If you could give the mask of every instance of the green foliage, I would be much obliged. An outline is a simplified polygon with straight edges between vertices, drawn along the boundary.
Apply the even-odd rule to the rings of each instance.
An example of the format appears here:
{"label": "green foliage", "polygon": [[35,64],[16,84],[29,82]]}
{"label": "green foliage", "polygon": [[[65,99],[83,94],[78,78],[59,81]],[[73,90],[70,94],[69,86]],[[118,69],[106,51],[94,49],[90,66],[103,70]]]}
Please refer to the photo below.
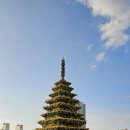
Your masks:
{"label": "green foliage", "polygon": [[79,119],[69,118],[55,117],[56,118],[50,118],[46,120],[43,120],[39,121],[39,124],[46,126],[50,124],[55,124],[69,126],[75,127],[73,126],[80,127],[84,124],[85,124],[85,120],[81,119],[83,120]]}
{"label": "green foliage", "polygon": [[64,85],[68,86],[72,84],[64,79],[62,79],[55,83],[56,86],[60,85]]}
{"label": "green foliage", "polygon": [[78,119],[76,118],[81,119],[82,119],[82,117],[83,115],[79,113],[71,111],[64,110],[58,109],[53,110],[55,111],[48,112],[41,115],[42,116],[46,119],[49,118],[57,116],[67,118],[68,117]]}
{"label": "green foliage", "polygon": [[72,98],[76,96],[76,94],[68,92],[62,89],[59,89],[59,90],[51,94],[48,95],[53,98],[59,95],[61,95],[68,96]]}
{"label": "green foliage", "polygon": [[72,83],[65,81],[67,80],[62,79],[61,80],[55,83],[55,87],[52,88],[53,91],[54,92],[48,95],[51,97],[49,100],[46,100],[47,106],[43,107],[46,111],[45,113],[41,115],[44,119],[38,122],[42,127],[43,128],[38,128],[35,130],[89,130],[86,128],[81,127],[86,123],[85,119],[82,117],[84,116],[76,111],[80,109],[79,105],[78,107],[79,100],[75,99],[76,94],[72,93],[73,88],[69,86]]}
{"label": "green foliage", "polygon": [[37,128],[37,130],[90,130],[88,128],[84,128],[80,127],[81,128],[77,127],[71,127],[59,125],[55,125],[57,126],[49,126],[46,128]]}
{"label": "green foliage", "polygon": [[70,98],[69,96],[59,95],[55,97],[45,101],[47,102],[45,103],[52,104],[58,102],[65,102],[75,105],[73,104],[78,104],[80,102],[78,100]]}
{"label": "green foliage", "polygon": [[56,102],[58,103],[54,103],[48,106],[43,107],[45,110],[50,111],[51,111],[57,108],[60,108],[64,110],[65,109],[66,110],[70,110],[76,112],[78,112],[76,111],[80,109],[80,107],[79,106],[73,105],[69,103],[63,102]]}
{"label": "green foliage", "polygon": [[67,86],[63,84],[60,84],[56,86],[51,89],[55,92],[59,90],[63,90],[69,92],[70,92],[74,89],[71,87]]}

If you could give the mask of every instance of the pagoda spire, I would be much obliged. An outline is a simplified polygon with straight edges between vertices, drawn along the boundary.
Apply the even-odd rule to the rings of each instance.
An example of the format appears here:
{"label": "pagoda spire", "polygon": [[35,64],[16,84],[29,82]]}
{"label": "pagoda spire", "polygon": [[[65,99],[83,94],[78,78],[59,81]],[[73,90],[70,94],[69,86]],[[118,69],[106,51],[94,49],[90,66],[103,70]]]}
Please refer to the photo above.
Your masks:
{"label": "pagoda spire", "polygon": [[44,118],[41,120],[37,122],[43,127],[40,128],[35,129],[37,130],[90,130],[87,128],[83,127],[86,122],[84,117],[82,113],[81,114],[79,110],[82,108],[79,105],[79,100],[75,98],[76,94],[72,92],[73,90],[73,89],[70,85],[72,84],[64,79],[65,75],[65,62],[64,57],[61,61],[61,79],[55,83],[54,82],[54,86],[52,89],[53,92],[50,94],[49,95],[50,98],[44,102],[48,103],[47,104],[47,105],[43,107],[45,111],[41,116]]}
{"label": "pagoda spire", "polygon": [[64,57],[61,61],[61,78],[64,79],[65,75],[65,62]]}

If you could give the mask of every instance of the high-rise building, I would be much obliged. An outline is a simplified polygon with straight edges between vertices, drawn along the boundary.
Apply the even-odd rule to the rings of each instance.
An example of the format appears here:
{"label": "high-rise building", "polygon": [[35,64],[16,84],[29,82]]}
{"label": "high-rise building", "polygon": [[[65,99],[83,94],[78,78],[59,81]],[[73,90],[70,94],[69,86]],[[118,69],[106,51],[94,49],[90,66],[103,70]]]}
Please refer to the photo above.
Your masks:
{"label": "high-rise building", "polygon": [[3,123],[3,130],[9,130],[10,128],[10,124],[8,123]]}
{"label": "high-rise building", "polygon": [[82,108],[78,110],[79,113],[83,114],[83,116],[86,120],[86,106],[83,102],[79,102],[79,106]]}
{"label": "high-rise building", "polygon": [[[79,102],[79,107],[80,107],[82,108],[77,111],[82,114],[83,114],[83,117],[86,121],[86,106],[83,102]],[[86,127],[86,124],[84,124],[83,127]]]}
{"label": "high-rise building", "polygon": [[16,130],[23,130],[23,125],[18,125],[20,124],[16,125]]}

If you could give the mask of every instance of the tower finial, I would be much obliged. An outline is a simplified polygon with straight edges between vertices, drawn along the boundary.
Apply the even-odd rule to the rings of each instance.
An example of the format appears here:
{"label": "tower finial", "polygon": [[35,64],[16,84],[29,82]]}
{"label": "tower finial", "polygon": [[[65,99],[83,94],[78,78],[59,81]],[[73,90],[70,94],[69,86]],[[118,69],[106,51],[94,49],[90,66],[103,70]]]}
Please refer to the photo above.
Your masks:
{"label": "tower finial", "polygon": [[63,59],[61,61],[61,78],[64,79],[65,75],[65,61],[63,56]]}

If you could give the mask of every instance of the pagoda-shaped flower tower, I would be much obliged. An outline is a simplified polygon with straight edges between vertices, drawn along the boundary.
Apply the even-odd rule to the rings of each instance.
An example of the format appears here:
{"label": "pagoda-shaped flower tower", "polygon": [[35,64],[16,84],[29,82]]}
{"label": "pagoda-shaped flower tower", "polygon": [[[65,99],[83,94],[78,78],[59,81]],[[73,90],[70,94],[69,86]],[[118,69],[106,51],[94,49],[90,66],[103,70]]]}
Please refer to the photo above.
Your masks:
{"label": "pagoda-shaped flower tower", "polygon": [[53,92],[54,93],[49,94],[50,98],[49,100],[46,100],[46,102],[48,105],[43,108],[46,110],[46,113],[42,114],[43,120],[38,121],[38,122],[42,127],[43,128],[38,128],[35,130],[88,130],[88,128],[84,128],[83,125],[87,123],[86,122],[85,119],[84,119],[82,114],[77,111],[80,109],[79,105],[79,100],[75,99],[76,94],[72,93],[73,88],[69,86],[72,84],[64,79],[65,75],[65,61],[66,60],[62,59],[61,64],[61,80],[60,80],[54,84],[56,85],[52,88]]}

